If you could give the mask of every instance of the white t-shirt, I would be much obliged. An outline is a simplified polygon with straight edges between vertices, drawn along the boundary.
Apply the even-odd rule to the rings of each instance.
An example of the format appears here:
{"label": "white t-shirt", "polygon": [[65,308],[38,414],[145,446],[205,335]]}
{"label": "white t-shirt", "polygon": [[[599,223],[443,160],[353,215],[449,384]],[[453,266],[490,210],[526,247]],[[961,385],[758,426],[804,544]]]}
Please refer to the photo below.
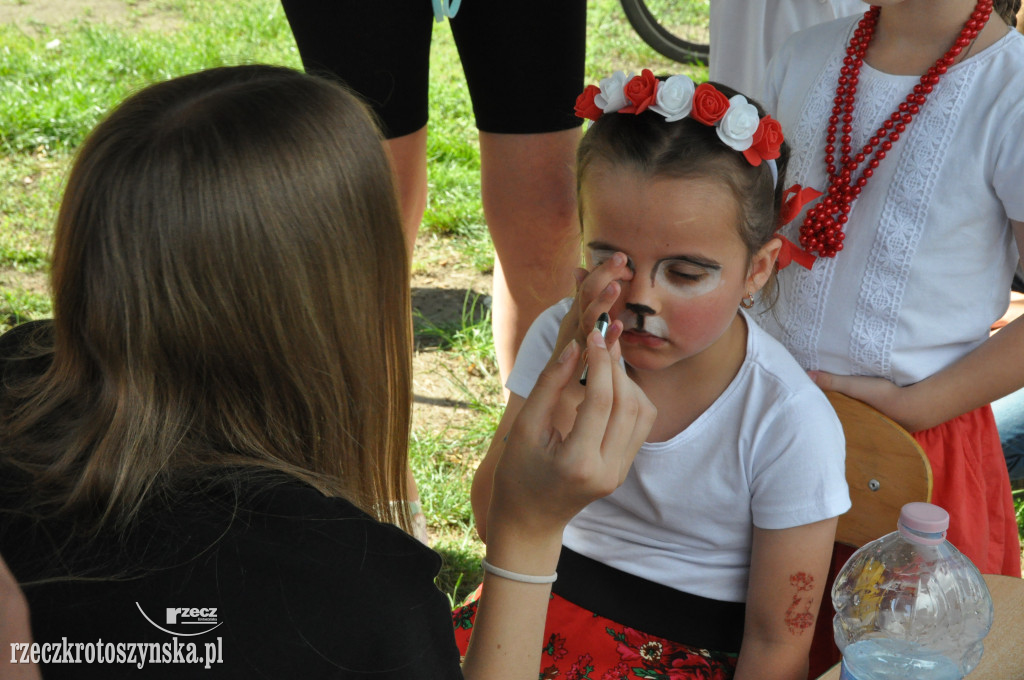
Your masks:
{"label": "white t-shirt", "polygon": [[863,14],[869,6],[860,0],[711,0],[709,8],[710,53],[709,60],[709,79],[728,85],[753,98],[759,99],[764,86],[764,77],[769,61],[789,36],[798,31],[811,26],[855,13]]}
{"label": "white t-shirt", "polygon": [[[1007,310],[1010,284],[1018,257],[1009,219],[1024,220],[1024,36],[1010,31],[999,42],[949,69],[900,139],[892,147],[853,206],[842,251],[834,258],[820,258],[810,271],[794,264],[780,273],[780,299],[773,311],[756,317],[769,333],[781,340],[803,367],[842,374],[880,376],[902,385],[917,382],[945,368],[987,339],[990,326]],[[770,66],[765,105],[781,123],[793,151],[786,182],[826,189],[823,148],[839,69],[857,19],[850,17],[811,28],[789,39]],[[852,148],[860,149],[919,81],[917,76],[890,76],[864,64],[860,73],[852,133]],[[797,243],[802,215],[782,229],[789,239]]]}
{"label": "white t-shirt", "polygon": [[[695,422],[668,441],[643,444],[624,484],[609,496],[591,504],[572,520],[563,534],[565,547],[620,570],[688,593],[723,601],[742,602],[746,600],[753,526],[781,530],[837,516],[851,507],[845,477],[845,443],[841,426],[827,399],[781,346],[744,315],[748,329],[745,361],[731,384]],[[506,386],[514,393],[526,398],[553,351],[561,321],[571,305],[571,299],[560,302],[540,315],[527,333]]]}

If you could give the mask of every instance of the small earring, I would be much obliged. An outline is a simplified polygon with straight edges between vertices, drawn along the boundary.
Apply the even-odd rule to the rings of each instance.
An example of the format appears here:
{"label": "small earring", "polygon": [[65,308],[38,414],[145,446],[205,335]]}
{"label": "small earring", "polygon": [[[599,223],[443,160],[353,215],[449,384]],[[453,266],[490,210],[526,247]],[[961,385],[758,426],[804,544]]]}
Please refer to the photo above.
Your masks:
{"label": "small earring", "polygon": [[755,303],[755,299],[751,293],[747,293],[746,297],[740,301],[740,306],[745,309],[749,309],[753,307]]}

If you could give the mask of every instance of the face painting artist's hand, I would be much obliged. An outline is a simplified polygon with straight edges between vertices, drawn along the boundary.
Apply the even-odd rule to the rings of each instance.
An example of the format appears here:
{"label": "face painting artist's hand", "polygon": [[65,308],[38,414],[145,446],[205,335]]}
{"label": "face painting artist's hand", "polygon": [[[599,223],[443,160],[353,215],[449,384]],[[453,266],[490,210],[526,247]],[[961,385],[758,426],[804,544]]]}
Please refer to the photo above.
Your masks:
{"label": "face painting artist's hand", "polygon": [[484,585],[462,671],[467,679],[509,680],[535,674],[540,662],[544,624],[566,523],[588,503],[610,493],[624,481],[635,456],[654,422],[656,410],[619,363],[617,346],[610,351],[597,331],[588,335],[589,377],[574,427],[563,437],[552,423],[552,411],[569,385],[580,387],[575,369],[581,353],[579,344],[574,341],[548,363],[510,425],[501,456],[497,460],[486,518],[487,549]]}
{"label": "face painting artist's hand", "polygon": [[[595,328],[601,314],[607,314],[621,293],[620,281],[632,279],[633,273],[627,266],[628,260],[624,254],[617,253],[606,261],[594,267],[591,271],[581,268],[575,270],[576,292],[572,306],[561,322],[555,347],[560,351],[572,340],[584,346],[588,336]],[[554,425],[560,432],[565,433],[571,429],[577,409],[584,397],[583,387],[570,384],[563,392],[555,411]],[[623,330],[622,323],[613,319],[605,330],[606,347],[614,348],[618,360],[618,339]],[[587,361],[587,352],[583,351],[577,361],[577,377],[583,382]]]}
{"label": "face painting artist's hand", "polygon": [[579,388],[577,366],[581,350],[575,342],[569,343],[559,357],[551,359],[512,426],[496,469],[487,526],[488,561],[506,569],[535,574],[551,573],[558,561],[563,528],[574,515],[591,502],[610,493],[624,481],[632,461],[654,422],[657,410],[622,368],[617,343],[609,347],[596,331],[588,335],[589,375],[573,426],[563,437],[553,423],[553,410],[568,386]]}
{"label": "face painting artist's hand", "polygon": [[[632,280],[633,274],[627,265],[628,260],[623,253],[615,253],[613,257],[589,270],[578,268],[573,272],[576,279],[576,293],[573,305],[562,321],[556,347],[561,348],[574,338],[579,344],[584,345],[600,314],[608,312],[619,296],[621,289],[620,281]],[[613,320],[606,336],[608,347],[614,346],[623,327]]]}

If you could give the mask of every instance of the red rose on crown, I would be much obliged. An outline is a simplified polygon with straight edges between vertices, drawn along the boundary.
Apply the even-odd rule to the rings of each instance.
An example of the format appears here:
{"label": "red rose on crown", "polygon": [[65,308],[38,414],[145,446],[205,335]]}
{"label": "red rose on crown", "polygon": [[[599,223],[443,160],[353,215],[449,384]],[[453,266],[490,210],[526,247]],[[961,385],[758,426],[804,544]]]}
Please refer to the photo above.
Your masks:
{"label": "red rose on crown", "polygon": [[656,102],[656,95],[658,80],[650,69],[643,69],[641,75],[633,77],[625,86],[624,93],[632,105],[621,109],[619,113],[634,113],[638,115],[642,113],[652,104]]}
{"label": "red rose on crown", "polygon": [[582,118],[596,121],[603,113],[602,109],[596,105],[594,100],[595,96],[601,92],[600,88],[595,85],[588,85],[580,95],[576,98],[575,110],[576,116]]}
{"label": "red rose on crown", "polygon": [[712,126],[724,116],[730,105],[728,98],[709,83],[703,83],[696,87],[693,97],[693,105],[691,113],[691,117],[706,125]]}
{"label": "red rose on crown", "polygon": [[764,160],[773,160],[780,156],[779,150],[784,139],[780,123],[766,114],[760,121],[758,128],[753,136],[752,146],[743,152],[746,159],[752,166],[757,166]]}

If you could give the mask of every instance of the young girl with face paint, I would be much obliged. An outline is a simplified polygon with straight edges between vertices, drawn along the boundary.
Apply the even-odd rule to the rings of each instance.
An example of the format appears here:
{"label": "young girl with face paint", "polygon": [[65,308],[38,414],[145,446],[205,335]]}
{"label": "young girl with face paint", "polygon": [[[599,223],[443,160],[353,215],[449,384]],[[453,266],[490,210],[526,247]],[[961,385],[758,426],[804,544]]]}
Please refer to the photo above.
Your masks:
{"label": "young girl with face paint", "polygon": [[[576,296],[547,309],[529,331],[507,385],[512,395],[487,455],[474,478],[473,506],[483,538],[494,466],[502,455],[505,437],[542,366],[563,342],[584,336],[603,312],[612,318],[607,337],[619,340],[626,369],[659,410],[656,421],[622,488],[577,515],[567,527],[545,634],[541,677],[601,677],[740,678],[806,678],[808,649],[829,560],[837,516],[848,508],[842,430],[826,398],[779,343],[760,330],[745,311],[754,295],[771,283],[777,261],[788,262],[791,244],[775,237],[776,228],[796,204],[783,205],[782,185],[788,153],[777,124],[741,95],[707,82],[697,87],[684,75],[659,81],[647,70],[632,80],[619,73],[586,90],[578,101],[578,114],[594,119],[577,154],[578,197],[586,269],[578,271]],[[472,632],[473,602],[455,612],[456,637],[464,649]],[[578,393],[565,395],[554,418],[563,432],[572,425]]]}

